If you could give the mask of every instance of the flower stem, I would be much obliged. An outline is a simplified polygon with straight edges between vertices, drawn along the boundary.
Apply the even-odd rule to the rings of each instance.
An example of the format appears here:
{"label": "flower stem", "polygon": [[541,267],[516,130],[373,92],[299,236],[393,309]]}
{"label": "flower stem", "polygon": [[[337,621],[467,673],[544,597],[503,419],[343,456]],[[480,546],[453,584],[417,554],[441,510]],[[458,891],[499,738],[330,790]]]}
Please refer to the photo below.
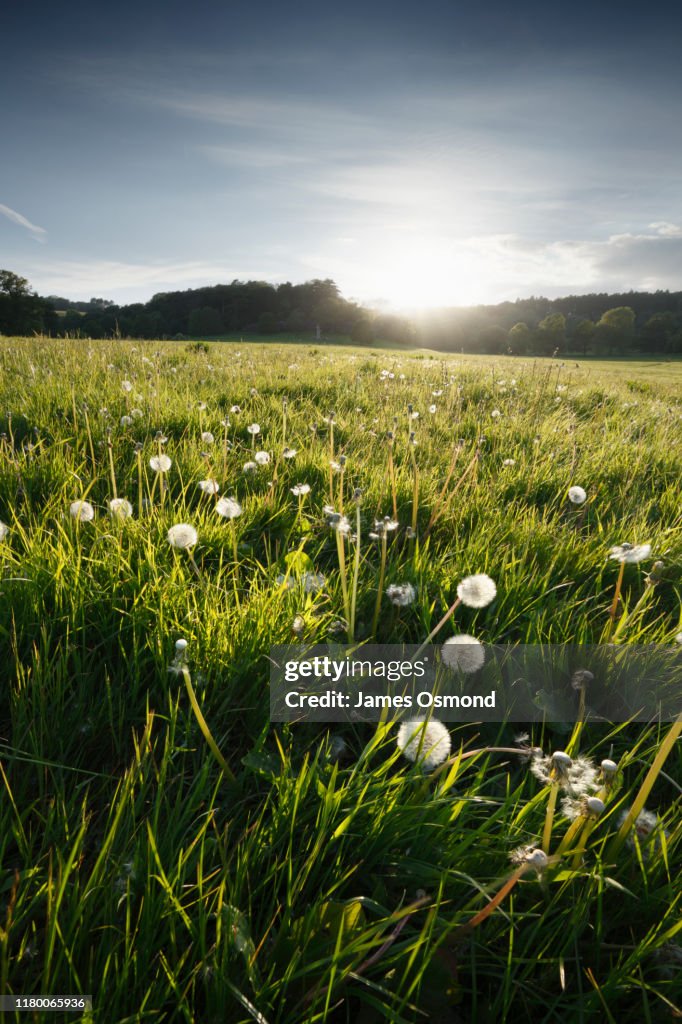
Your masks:
{"label": "flower stem", "polygon": [[235,783],[236,779],[227,762],[220,751],[212,735],[200,708],[192,685],[190,673],[188,668],[184,665],[182,672],[186,688],[194,714],[207,744],[220,766],[222,770],[231,782]]}
{"label": "flower stem", "polygon": [[542,844],[542,849],[545,854],[549,854],[554,815],[558,796],[559,787],[555,782],[551,786],[544,824]]}
{"label": "flower stem", "polygon": [[374,614],[372,625],[371,636],[375,639],[377,630],[383,592],[387,551],[387,532],[383,529],[381,537],[381,559],[378,586]]}

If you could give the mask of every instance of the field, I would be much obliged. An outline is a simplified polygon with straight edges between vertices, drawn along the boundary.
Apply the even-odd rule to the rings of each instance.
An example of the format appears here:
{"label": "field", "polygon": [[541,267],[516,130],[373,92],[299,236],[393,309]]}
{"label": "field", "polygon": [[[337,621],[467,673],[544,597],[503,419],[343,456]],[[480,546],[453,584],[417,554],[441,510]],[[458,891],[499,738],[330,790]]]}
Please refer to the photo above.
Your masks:
{"label": "field", "polygon": [[[93,994],[94,1009],[65,1018],[109,1022],[482,1022],[660,1022],[681,1018],[682,724],[601,724],[572,730],[547,722],[520,740],[518,725],[450,724],[451,758],[434,770],[400,752],[396,726],[270,724],[268,651],[274,643],[347,640],[421,644],[452,606],[463,578],[484,573],[496,583],[496,597],[478,609],[461,603],[436,635],[439,643],[460,632],[486,643],[665,644],[682,641],[682,364],[472,358],[308,345],[0,340],[0,348],[0,622],[0,994]],[[598,817],[563,813],[555,751],[569,749],[604,806]],[[393,605],[385,589],[410,583],[404,605]],[[6,1019],[61,1020],[65,1016],[38,1010]],[[650,545],[619,562],[612,547]]]}

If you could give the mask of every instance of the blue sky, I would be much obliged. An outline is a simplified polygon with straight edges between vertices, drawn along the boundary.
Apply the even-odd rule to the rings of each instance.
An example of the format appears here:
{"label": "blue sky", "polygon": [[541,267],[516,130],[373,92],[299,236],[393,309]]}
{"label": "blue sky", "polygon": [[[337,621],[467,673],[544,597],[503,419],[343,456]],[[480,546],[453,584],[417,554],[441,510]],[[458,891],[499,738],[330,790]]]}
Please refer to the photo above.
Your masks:
{"label": "blue sky", "polygon": [[227,3],[123,2],[117,5],[15,4],[3,17],[0,195],[0,266],[19,272],[41,293],[142,302],[155,292],[247,278],[296,281],[332,276],[346,297],[404,308],[489,302],[538,295],[682,287],[682,136],[680,130],[682,17],[656,3],[637,8],[621,5],[596,11],[586,4],[490,3],[481,11],[457,2],[244,5]]}

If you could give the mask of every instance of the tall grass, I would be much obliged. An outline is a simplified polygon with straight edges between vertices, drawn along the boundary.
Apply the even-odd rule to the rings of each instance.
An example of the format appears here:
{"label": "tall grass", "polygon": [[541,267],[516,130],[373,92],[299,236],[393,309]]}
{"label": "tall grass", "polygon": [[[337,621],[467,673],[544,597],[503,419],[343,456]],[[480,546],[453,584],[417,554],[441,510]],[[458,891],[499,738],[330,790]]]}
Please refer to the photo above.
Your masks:
{"label": "tall grass", "polygon": [[[681,752],[669,726],[584,725],[579,753],[620,765],[602,816],[562,849],[570,825],[557,804],[547,842],[550,864],[540,875],[509,866],[513,849],[541,844],[549,793],[530,773],[513,725],[452,726],[453,758],[431,778],[402,758],[388,726],[272,726],[268,719],[268,647],[296,638],[421,643],[453,603],[460,578],[485,571],[498,583],[496,602],[478,611],[462,607],[441,634],[463,630],[488,643],[673,643],[682,629],[682,406],[682,367],[463,358],[299,346],[211,344],[207,353],[179,344],[3,340],[0,344],[0,520],[10,528],[0,548],[0,993],[94,993],[93,1020],[237,1022],[390,1021],[662,1021],[680,1014]],[[607,553],[623,541],[652,544],[652,560],[625,567],[613,624],[609,616],[620,567]],[[343,510],[361,544],[330,531],[323,508],[341,490],[329,464],[343,455]],[[196,484],[213,476],[244,512],[228,523]],[[197,529],[196,566],[168,545],[167,531],[180,522]],[[526,745],[562,750],[571,736],[552,724],[534,730]],[[395,609],[377,587],[412,582],[416,602]],[[245,473],[254,442],[246,427],[256,421],[271,462]],[[368,539],[375,520],[395,512],[401,525],[382,542]],[[660,819],[652,835],[629,827],[644,802]],[[76,523],[68,506],[81,499],[95,506],[94,521]],[[107,501],[127,498],[135,512],[125,519],[109,516]],[[149,465],[161,449],[173,462],[161,482]],[[172,671],[177,639],[187,639],[187,670]],[[578,508],[566,496],[574,483],[586,489],[587,501]],[[304,502],[290,491],[300,481],[312,486]]]}

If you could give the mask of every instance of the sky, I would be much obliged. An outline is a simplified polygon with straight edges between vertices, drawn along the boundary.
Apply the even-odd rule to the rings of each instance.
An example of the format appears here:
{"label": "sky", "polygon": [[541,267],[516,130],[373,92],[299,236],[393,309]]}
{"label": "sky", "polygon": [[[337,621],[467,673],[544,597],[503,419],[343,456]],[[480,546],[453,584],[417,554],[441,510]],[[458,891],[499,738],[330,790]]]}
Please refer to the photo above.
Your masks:
{"label": "sky", "polygon": [[22,274],[39,294],[137,303],[158,292],[240,280],[293,281],[332,277],[345,297],[380,308],[403,309],[493,303],[521,297],[682,288],[682,61],[682,13],[656,1],[647,5],[488,1],[486,5],[441,0],[247,5],[237,2],[122,0],[115,5],[35,2],[4,8],[0,86],[0,267]]}

